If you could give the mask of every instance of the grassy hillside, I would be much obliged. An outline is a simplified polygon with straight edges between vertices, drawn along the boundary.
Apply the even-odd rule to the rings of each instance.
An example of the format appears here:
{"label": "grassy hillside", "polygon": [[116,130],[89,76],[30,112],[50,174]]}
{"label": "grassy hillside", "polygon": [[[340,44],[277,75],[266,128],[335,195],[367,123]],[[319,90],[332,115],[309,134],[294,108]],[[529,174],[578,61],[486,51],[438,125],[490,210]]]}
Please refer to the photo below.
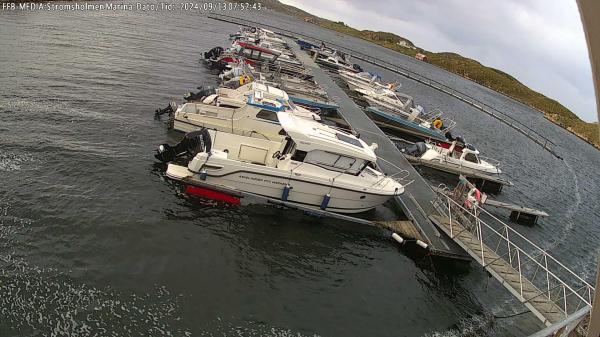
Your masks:
{"label": "grassy hillside", "polygon": [[[455,53],[449,53],[445,52],[437,53],[427,51],[420,48],[415,48],[413,43],[407,39],[389,32],[377,32],[366,30],[358,30],[348,26],[341,22],[335,22],[320,18],[295,7],[283,4],[276,0],[265,0],[261,3],[268,8],[303,19],[310,18],[313,23],[322,27],[359,38],[413,57],[417,53],[422,53],[428,56],[428,62],[504,94],[538,110],[548,119],[578,136],[600,150],[600,136],[597,123],[587,123],[578,118],[575,114],[558,102],[539,93],[529,88],[513,77],[497,69],[485,66],[478,62]],[[397,43],[404,41],[408,47],[403,47]]]}

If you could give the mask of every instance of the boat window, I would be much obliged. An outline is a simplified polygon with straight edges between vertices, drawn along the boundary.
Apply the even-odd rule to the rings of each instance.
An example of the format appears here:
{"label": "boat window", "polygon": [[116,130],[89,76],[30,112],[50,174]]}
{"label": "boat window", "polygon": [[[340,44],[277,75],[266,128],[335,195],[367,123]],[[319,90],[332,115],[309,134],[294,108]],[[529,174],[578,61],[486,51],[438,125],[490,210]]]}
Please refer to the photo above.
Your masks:
{"label": "boat window", "polygon": [[471,153],[467,153],[465,156],[465,160],[471,162],[475,163],[479,163],[479,160],[475,154]]}
{"label": "boat window", "polygon": [[288,138],[285,146],[282,152],[282,155],[286,155],[294,152],[296,145],[295,147],[295,142],[290,138]]}
{"label": "boat window", "polygon": [[279,123],[278,117],[276,112],[264,109],[262,109],[257,113],[256,117],[262,119],[270,121]]}
{"label": "boat window", "polygon": [[295,161],[303,162],[304,161],[307,154],[307,152],[300,150],[296,150],[293,155],[291,159]]}
{"label": "boat window", "polygon": [[346,143],[348,143],[361,148],[363,147],[360,141],[357,139],[341,133],[336,133],[336,138]]}
{"label": "boat window", "polygon": [[330,170],[352,174],[358,174],[363,167],[364,163],[364,160],[319,150],[314,150],[309,152],[303,162],[316,165],[324,168]]}

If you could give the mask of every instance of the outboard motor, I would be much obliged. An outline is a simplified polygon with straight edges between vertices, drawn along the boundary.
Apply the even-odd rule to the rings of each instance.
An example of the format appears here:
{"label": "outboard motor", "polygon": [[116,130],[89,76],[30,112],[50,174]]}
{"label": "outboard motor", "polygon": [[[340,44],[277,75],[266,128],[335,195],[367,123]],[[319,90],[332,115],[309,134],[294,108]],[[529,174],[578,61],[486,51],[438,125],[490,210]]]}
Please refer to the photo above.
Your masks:
{"label": "outboard motor", "polygon": [[208,51],[209,52],[204,52],[203,55],[205,60],[215,60],[222,54],[224,50],[222,47],[218,46],[217,46]]}
{"label": "outboard motor", "polygon": [[424,154],[427,150],[426,144],[423,142],[417,142],[405,148],[403,151],[405,153],[412,156],[419,157]]}
{"label": "outboard motor", "polygon": [[210,152],[212,147],[212,141],[208,129],[203,128],[199,130],[187,133],[181,141],[174,146],[165,143],[160,145],[156,151],[155,158],[164,163],[170,162],[176,158],[187,154],[194,157],[197,153],[204,152]]}
{"label": "outboard motor", "polygon": [[445,136],[448,140],[452,142],[453,141],[457,141],[457,143],[462,144],[466,144],[466,143],[463,137],[461,136],[454,137],[449,130],[445,134]]}
{"label": "outboard motor", "polygon": [[168,106],[164,108],[160,109],[160,108],[155,110],[155,117],[157,117],[157,118],[164,114],[173,114],[175,111],[175,107],[177,106],[175,102],[170,102]]}
{"label": "outboard motor", "polygon": [[465,144],[465,148],[470,149],[468,150],[476,151],[476,149],[474,145],[470,144],[466,143],[468,144]]}
{"label": "outboard motor", "polygon": [[363,70],[361,66],[357,64],[353,64],[352,66],[354,70],[356,70],[358,72],[363,72]]}
{"label": "outboard motor", "polygon": [[188,102],[202,100],[203,98],[216,93],[216,87],[214,86],[201,86],[196,89],[200,90],[197,93],[189,92],[182,97]]}

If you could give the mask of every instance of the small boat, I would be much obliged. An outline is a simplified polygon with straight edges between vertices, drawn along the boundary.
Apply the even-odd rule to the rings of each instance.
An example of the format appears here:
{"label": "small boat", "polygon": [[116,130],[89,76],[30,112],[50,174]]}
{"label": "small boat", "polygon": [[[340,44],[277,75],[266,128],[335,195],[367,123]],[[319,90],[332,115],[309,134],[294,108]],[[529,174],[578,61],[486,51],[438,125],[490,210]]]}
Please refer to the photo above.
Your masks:
{"label": "small boat", "polygon": [[277,111],[287,111],[299,117],[319,121],[321,116],[314,112],[295,105],[284,91],[260,83],[252,82],[242,86],[237,89],[219,88],[211,92],[205,92],[206,96],[204,96],[197,101],[187,103],[179,106],[173,115],[173,130],[185,132],[190,132],[203,127],[254,137],[273,140],[280,140],[284,135],[277,119]]}
{"label": "small boat", "polygon": [[373,73],[367,72],[366,71],[362,72],[349,71],[341,69],[338,73],[342,79],[346,82],[351,90],[360,89],[376,88],[380,87],[383,88],[394,89],[394,84],[385,84],[381,83],[381,76]]}
{"label": "small boat", "polygon": [[[166,171],[166,177],[187,184],[235,195],[256,195],[310,208],[340,213],[358,213],[370,210],[382,204],[391,198],[404,192],[404,186],[395,179],[387,176],[376,169],[375,144],[369,146],[353,135],[341,132],[316,122],[300,118],[288,112],[278,112],[277,117],[286,137],[276,141],[205,129],[189,134],[176,146],[160,145],[155,157],[164,162],[170,162]],[[179,154],[192,159],[183,164],[174,163]]]}
{"label": "small boat", "polygon": [[356,72],[358,71],[354,66],[350,64],[345,61],[340,57],[333,55],[335,56],[327,56],[325,55],[321,57],[317,57],[316,62],[325,66],[335,69],[342,69],[347,71]]}
{"label": "small boat", "polygon": [[416,158],[421,161],[425,161],[434,162],[450,166],[464,167],[470,169],[486,173],[499,174],[502,172],[498,167],[500,163],[492,159],[481,157],[479,152],[472,144],[467,144],[463,147],[456,146],[457,142],[453,141],[452,143],[440,143],[437,145],[433,143],[418,142],[406,147],[400,149],[406,155]]}
{"label": "small boat", "polygon": [[377,106],[386,111],[399,113],[407,116],[411,114],[411,108],[415,108],[414,104],[413,97],[399,92],[396,92],[387,88],[380,87],[376,88],[372,87],[366,88],[356,88],[355,91],[361,94],[363,99],[364,99],[370,104]]}
{"label": "small boat", "polygon": [[[412,120],[398,114],[379,110],[379,109],[372,107],[367,107],[365,110],[367,115],[380,127],[390,130],[405,133],[424,139],[431,139],[439,141],[447,141],[446,135],[449,130],[446,129],[443,124],[429,122],[415,116]],[[439,129],[435,127],[439,125]]]}

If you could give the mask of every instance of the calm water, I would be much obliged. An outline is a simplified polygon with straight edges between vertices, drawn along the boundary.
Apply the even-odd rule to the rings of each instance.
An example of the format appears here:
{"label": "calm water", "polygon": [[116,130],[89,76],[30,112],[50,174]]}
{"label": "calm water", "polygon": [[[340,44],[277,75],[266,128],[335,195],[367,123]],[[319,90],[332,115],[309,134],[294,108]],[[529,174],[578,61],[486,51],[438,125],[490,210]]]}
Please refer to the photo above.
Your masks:
{"label": "calm water", "polygon": [[[201,84],[214,84],[217,78],[197,62],[200,52],[222,44],[237,27],[188,12],[14,12],[2,11],[0,21],[0,336],[95,336],[162,335],[337,336],[456,336],[479,326],[493,336],[521,336],[541,327],[530,313],[508,319],[494,318],[524,311],[507,292],[475,266],[462,273],[421,268],[422,262],[408,257],[381,232],[347,223],[309,218],[295,212],[264,206],[228,208],[188,199],[166,180],[151,154],[157,144],[173,138],[162,122],[153,119],[153,110]],[[561,162],[511,129],[465,105],[424,86],[400,78],[404,90],[428,108],[439,107],[455,116],[462,132],[486,154],[502,161],[515,187],[506,189],[501,198],[547,210],[552,215],[533,228],[516,226],[588,279],[593,279],[599,239],[600,154],[590,146],[544,119],[541,115],[491,91],[440,70],[386,50],[273,13],[252,13],[254,19],[323,37],[404,66],[466,92],[502,109],[560,143]],[[390,81],[396,77],[381,71]]]}

